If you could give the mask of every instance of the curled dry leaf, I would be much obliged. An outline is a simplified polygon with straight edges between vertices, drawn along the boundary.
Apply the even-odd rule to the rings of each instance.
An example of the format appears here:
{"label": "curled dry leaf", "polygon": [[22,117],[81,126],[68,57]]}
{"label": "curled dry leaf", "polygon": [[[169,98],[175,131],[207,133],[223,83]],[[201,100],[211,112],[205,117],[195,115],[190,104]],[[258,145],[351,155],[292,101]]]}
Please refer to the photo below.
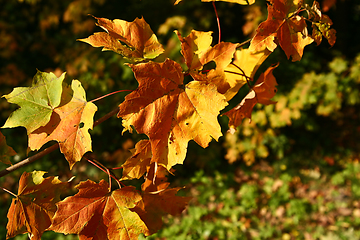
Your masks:
{"label": "curled dry leaf", "polygon": [[[59,142],[61,152],[62,152],[69,163],[71,169],[76,162],[81,160],[82,156],[87,152],[92,150],[91,145],[91,137],[88,130],[93,128],[93,117],[97,109],[96,105],[91,102],[86,101],[85,91],[78,80],[73,80],[71,87],[73,91],[73,96],[69,102],[55,109],[50,121],[47,125],[36,130],[29,135],[29,146],[31,150],[38,150],[46,143],[53,140]],[[64,94],[70,94],[69,91]]]}

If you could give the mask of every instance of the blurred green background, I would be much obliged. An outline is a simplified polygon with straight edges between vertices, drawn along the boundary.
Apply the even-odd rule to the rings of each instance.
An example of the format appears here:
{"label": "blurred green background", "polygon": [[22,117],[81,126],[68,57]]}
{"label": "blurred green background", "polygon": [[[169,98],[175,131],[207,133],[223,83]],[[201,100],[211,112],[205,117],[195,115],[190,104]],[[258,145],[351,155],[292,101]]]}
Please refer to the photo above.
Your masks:
{"label": "blurred green background", "polygon": [[[360,43],[360,2],[356,0],[324,0],[319,3],[333,21],[337,34],[337,43],[331,48],[325,40],[319,47],[313,44],[305,48],[303,60],[293,63],[288,61],[281,49],[277,49],[258,70],[257,76],[272,64],[280,62],[280,66],[273,72],[279,84],[277,94],[274,99],[278,104],[269,106],[256,105],[250,122],[246,118],[234,135],[227,134],[227,117],[220,117],[224,135],[218,142],[212,142],[207,149],[202,149],[193,142],[189,143],[188,156],[183,165],[175,166],[175,176],[170,178],[171,186],[187,186],[181,193],[194,198],[181,216],[164,218],[164,228],[149,239],[318,239],[323,240],[360,239],[360,123]],[[16,86],[30,86],[37,69],[54,72],[57,76],[66,71],[66,82],[76,79],[81,81],[86,90],[88,100],[122,89],[135,89],[137,85],[132,73],[120,56],[112,52],[105,52],[76,40],[101,30],[90,15],[112,19],[116,18],[130,21],[143,16],[166,49],[165,53],[158,61],[168,57],[181,62],[179,41],[173,32],[176,28],[185,36],[192,30],[212,31],[216,43],[218,31],[212,3],[202,3],[198,0],[185,0],[175,7],[172,0],[75,0],[0,0],[0,95],[8,94]],[[121,120],[114,117],[92,130],[93,152],[89,155],[109,167],[120,166],[130,155],[129,149],[144,136],[126,133],[122,135]],[[220,17],[223,41],[240,42],[250,39],[259,23],[266,19],[266,2],[258,0],[254,6],[244,6],[220,2],[215,3]],[[84,161],[77,163],[71,172],[61,153],[53,152],[40,160],[0,179],[0,185],[16,193],[18,180],[23,171],[44,170],[64,181],[76,175],[73,185],[88,178],[95,182],[108,176]],[[1,129],[8,143],[18,154],[11,159],[14,163],[27,157],[27,136],[24,128]],[[122,101],[125,95],[120,93],[95,102],[99,109],[95,116],[96,120],[113,109]],[[5,239],[7,218],[5,218],[12,196],[0,191],[0,239]],[[0,124],[3,125],[7,118],[18,106],[8,104],[3,97],[0,101]],[[41,239],[77,239],[77,237],[46,232]],[[238,103],[249,89],[243,89],[231,102],[227,110]],[[141,180],[127,183],[140,186]],[[25,234],[14,239],[28,239]],[[6,164],[0,164],[0,170],[6,168]]]}

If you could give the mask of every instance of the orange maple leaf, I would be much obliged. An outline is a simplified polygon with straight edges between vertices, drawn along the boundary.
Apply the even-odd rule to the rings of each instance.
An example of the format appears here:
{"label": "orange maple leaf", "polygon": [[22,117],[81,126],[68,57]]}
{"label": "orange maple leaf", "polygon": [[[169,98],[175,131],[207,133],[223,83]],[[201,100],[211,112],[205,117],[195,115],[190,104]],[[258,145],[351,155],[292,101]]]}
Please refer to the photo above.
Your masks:
{"label": "orange maple leaf", "polygon": [[299,61],[302,57],[304,47],[312,43],[313,39],[308,34],[305,18],[298,15],[302,5],[302,0],[271,0],[268,6],[268,15],[267,20],[261,23],[258,28],[256,34],[252,40],[249,49],[252,51],[261,51],[266,47],[269,51],[273,51],[277,46],[277,42],[278,42],[288,58],[292,57],[292,61]]}
{"label": "orange maple leaf", "polygon": [[314,0],[312,7],[307,6],[307,10],[309,13],[309,18],[311,19],[312,23],[312,36],[318,46],[321,43],[323,35],[327,40],[332,47],[335,44],[336,40],[336,30],[330,28],[333,23],[332,23],[331,19],[320,11],[320,6],[318,2]]}
{"label": "orange maple leaf", "polygon": [[125,101],[119,105],[120,110],[117,116],[123,118],[124,131],[128,130],[132,132],[132,125],[138,133],[143,133],[147,135],[151,144],[152,154],[151,162],[156,162],[168,169],[176,164],[180,164],[184,161],[186,153],[188,141],[193,140],[203,147],[207,147],[212,138],[216,140],[222,135],[220,126],[217,120],[218,114],[227,104],[223,95],[219,94],[215,85],[204,81],[192,81],[185,85],[183,84],[184,77],[181,66],[177,63],[169,59],[162,63],[158,63],[152,62],[133,65],[129,64],[132,69],[139,84],[138,88],[130,94],[126,96]]}
{"label": "orange maple leaf", "polygon": [[104,18],[99,18],[93,17],[98,21],[97,25],[104,29],[107,32],[99,32],[92,35],[87,38],[78,40],[88,43],[94,47],[103,47],[103,50],[110,50],[120,54],[129,59],[135,61],[140,61],[146,59],[153,59],[165,51],[162,46],[158,41],[156,36],[143,18],[140,19],[136,18],[133,22],[129,22],[117,19],[111,20]]}
{"label": "orange maple leaf", "polygon": [[107,240],[124,239],[137,239],[138,235],[142,233],[146,236],[150,234],[148,229],[137,213],[131,211],[142,198],[139,192],[133,187],[124,187],[109,193],[109,184],[102,179],[99,184],[88,180],[77,185],[76,188],[80,191],[75,195],[67,198],[57,204],[58,209],[53,219],[53,222],[49,230],[66,234],[78,234],[80,240],[89,239]]}
{"label": "orange maple leaf", "polygon": [[157,232],[162,226],[163,222],[162,217],[168,214],[175,215],[181,214],[188,204],[191,199],[191,197],[176,196],[177,192],[183,188],[179,187],[180,188],[173,188],[162,190],[155,192],[146,192],[142,194],[142,200],[137,203],[136,207],[132,209],[134,211],[139,214],[140,217],[144,222],[150,231],[151,234]]}
{"label": "orange maple leaf", "polygon": [[255,85],[240,103],[234,108],[224,114],[229,117],[229,123],[230,131],[232,132],[241,124],[242,120],[246,117],[251,119],[251,114],[254,106],[258,103],[266,105],[277,103],[269,99],[274,97],[277,91],[276,87],[277,83],[275,78],[272,73],[276,66],[270,67],[260,76]]}
{"label": "orange maple leaf", "polygon": [[93,117],[97,109],[95,104],[86,101],[85,92],[79,81],[73,79],[71,87],[73,91],[73,95],[71,101],[55,109],[49,123],[43,127],[41,127],[29,134],[29,148],[32,150],[38,150],[47,142],[54,140],[59,142],[60,150],[64,155],[69,164],[71,169],[76,162],[81,160],[82,156],[87,152],[92,150],[91,145],[91,138],[88,131],[93,128]]}
{"label": "orange maple leaf", "polygon": [[7,225],[7,239],[23,233],[30,233],[31,239],[36,240],[40,239],[43,233],[51,224],[51,220],[55,213],[56,209],[56,204],[60,199],[60,193],[65,190],[67,183],[63,183],[56,177],[48,177],[44,179],[43,176],[46,173],[42,171],[34,171],[31,173],[24,172],[21,177],[19,183],[18,196],[14,199],[13,199],[7,215],[9,221]]}
{"label": "orange maple leaf", "polygon": [[[237,44],[226,42],[221,42],[212,47],[211,48],[211,44],[213,39],[211,35],[213,32],[204,32],[192,30],[192,32],[186,37],[182,37],[179,32],[175,31],[177,33],[178,37],[181,42],[181,52],[185,59],[188,69],[190,75],[196,80],[206,80],[213,81],[214,78],[224,78],[224,70],[229,64],[231,62],[237,46]],[[204,65],[212,61],[216,64],[215,68],[204,74],[201,71]]]}

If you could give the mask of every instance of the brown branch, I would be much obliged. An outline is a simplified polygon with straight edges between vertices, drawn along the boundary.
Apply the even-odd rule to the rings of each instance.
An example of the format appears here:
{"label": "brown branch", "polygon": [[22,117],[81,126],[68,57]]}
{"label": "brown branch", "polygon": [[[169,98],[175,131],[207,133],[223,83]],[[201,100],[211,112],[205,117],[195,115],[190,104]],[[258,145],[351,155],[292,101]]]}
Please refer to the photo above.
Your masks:
{"label": "brown branch", "polygon": [[[0,172],[0,178],[16,170],[33,162],[50,153],[59,148],[59,144],[57,143],[47,148],[36,154],[21,161],[1,171]],[[111,117],[112,116],[118,113],[119,109],[118,106],[117,108],[108,113],[96,121],[94,123],[94,127],[100,124]]]}

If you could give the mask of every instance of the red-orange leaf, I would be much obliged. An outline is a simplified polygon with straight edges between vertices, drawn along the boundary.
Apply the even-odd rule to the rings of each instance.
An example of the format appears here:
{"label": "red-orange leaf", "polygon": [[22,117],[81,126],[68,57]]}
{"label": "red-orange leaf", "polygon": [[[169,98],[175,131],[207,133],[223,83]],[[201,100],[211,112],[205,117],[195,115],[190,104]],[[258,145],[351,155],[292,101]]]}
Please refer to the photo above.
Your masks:
{"label": "red-orange leaf", "polygon": [[43,176],[46,172],[38,171],[34,171],[31,173],[23,173],[20,179],[17,198],[13,199],[7,215],[9,221],[7,225],[7,239],[15,236],[19,234],[28,233],[30,234],[32,240],[40,239],[43,233],[51,224],[51,220],[56,210],[56,204],[60,199],[60,194],[65,188],[67,183],[63,183],[56,177],[48,177],[44,179]]}
{"label": "red-orange leaf", "polygon": [[232,109],[228,112],[223,115],[229,116],[229,126],[232,131],[241,124],[242,120],[246,117],[251,119],[251,115],[253,107],[258,103],[267,105],[277,103],[269,99],[275,96],[277,90],[275,86],[277,85],[276,80],[272,73],[272,71],[278,66],[273,66],[275,67],[270,67],[260,76],[255,85],[240,103],[236,107]]}
{"label": "red-orange leaf", "polygon": [[132,210],[137,212],[148,228],[152,234],[161,229],[163,222],[162,217],[168,214],[175,215],[180,214],[184,210],[191,198],[192,197],[186,197],[176,196],[177,192],[183,188],[173,188],[169,189],[163,190],[156,192],[145,192],[143,195],[143,199],[137,203],[137,206]]}
{"label": "red-orange leaf", "polygon": [[11,164],[10,157],[15,155],[16,153],[11,147],[6,144],[6,140],[4,135],[0,132],[0,162],[7,164]]}
{"label": "red-orange leaf", "polygon": [[130,210],[135,207],[137,203],[142,199],[138,191],[133,187],[126,187],[113,191],[109,194],[108,185],[103,179],[98,184],[89,180],[82,182],[75,187],[80,191],[75,195],[67,198],[57,204],[58,209],[53,219],[53,223],[49,229],[58,232],[66,234],[79,234],[79,239],[83,240],[87,239],[102,240],[137,239],[139,234],[149,235],[149,230],[140,218],[138,214]]}
{"label": "red-orange leaf", "polygon": [[79,40],[85,42],[95,47],[103,47],[103,50],[110,50],[120,54],[129,59],[135,61],[154,58],[161,54],[164,50],[162,46],[158,41],[156,36],[143,18],[140,19],[136,18],[133,22],[129,22],[117,19],[111,20],[104,18],[96,18],[98,22],[97,25],[104,29],[107,32],[98,32],[85,39],[81,39]]}
{"label": "red-orange leaf", "polygon": [[143,133],[147,135],[151,144],[152,154],[152,161],[164,166],[169,169],[176,164],[181,164],[185,158],[188,141],[194,140],[203,147],[207,147],[212,138],[216,140],[222,135],[220,126],[217,119],[219,113],[227,104],[223,95],[218,93],[215,85],[202,81],[192,81],[184,86],[181,66],[172,60],[167,59],[164,63],[157,63],[151,62],[134,65],[130,65],[139,84],[138,88],[127,96],[122,104],[120,104],[120,110],[118,116],[123,118],[123,125],[126,130],[132,131],[131,125],[135,128],[138,133]]}
{"label": "red-orange leaf", "polygon": [[300,0],[271,0],[268,6],[268,17],[266,21],[260,24],[249,48],[252,51],[262,51],[265,47],[272,52],[277,46],[278,41],[288,58],[292,57],[292,61],[297,61],[301,59],[303,54],[303,50],[305,46],[313,42],[313,39],[307,34],[307,25],[304,17],[302,17],[297,14],[301,7],[302,1]]}
{"label": "red-orange leaf", "polygon": [[71,101],[64,105],[55,109],[50,121],[47,125],[36,130],[29,135],[29,146],[31,150],[38,150],[47,142],[54,140],[59,142],[61,152],[64,154],[66,159],[69,163],[71,169],[76,162],[81,160],[82,156],[87,152],[92,150],[91,145],[91,138],[88,130],[93,128],[93,117],[98,108],[92,103],[86,101],[85,92],[79,81],[73,80],[71,87],[74,92]]}

